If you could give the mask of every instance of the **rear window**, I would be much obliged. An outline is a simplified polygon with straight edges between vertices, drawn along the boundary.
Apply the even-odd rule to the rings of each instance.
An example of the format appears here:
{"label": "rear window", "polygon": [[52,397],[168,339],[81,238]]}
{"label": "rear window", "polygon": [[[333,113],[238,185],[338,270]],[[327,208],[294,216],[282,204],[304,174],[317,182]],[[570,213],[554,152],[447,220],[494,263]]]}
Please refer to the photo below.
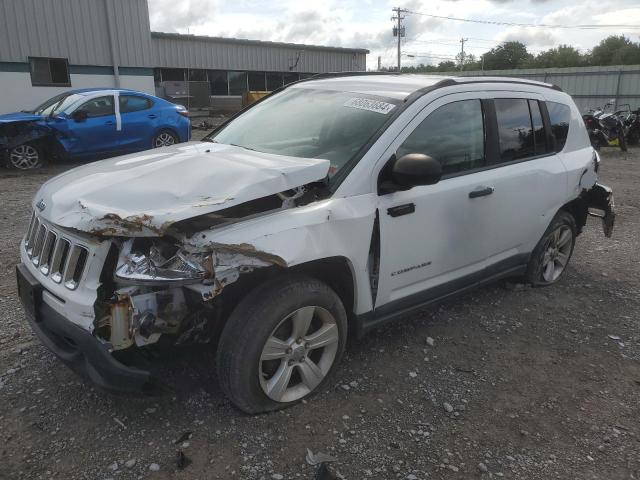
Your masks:
{"label": "rear window", "polygon": [[151,108],[152,104],[150,100],[144,97],[132,95],[119,95],[119,105],[121,113],[127,113],[139,111],[144,110]]}
{"label": "rear window", "polygon": [[568,134],[571,115],[570,108],[566,105],[560,103],[547,101],[546,103],[549,116],[552,134],[555,140],[555,151],[558,152],[562,151],[565,145]]}
{"label": "rear window", "polygon": [[509,99],[501,98],[494,100],[498,127],[500,155],[501,162],[506,162],[526,158],[535,155],[535,146],[531,118],[527,99]]}

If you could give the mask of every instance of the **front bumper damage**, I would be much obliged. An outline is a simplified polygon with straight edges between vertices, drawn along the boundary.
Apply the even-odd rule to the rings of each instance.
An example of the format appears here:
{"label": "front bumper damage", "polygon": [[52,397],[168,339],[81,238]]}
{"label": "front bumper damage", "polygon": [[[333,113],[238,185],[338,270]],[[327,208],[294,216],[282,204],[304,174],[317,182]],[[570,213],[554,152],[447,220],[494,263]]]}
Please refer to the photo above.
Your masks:
{"label": "front bumper damage", "polygon": [[150,372],[124,365],[113,356],[108,347],[89,332],[68,320],[42,300],[42,296],[44,288],[28,270],[24,264],[19,264],[16,268],[19,294],[32,329],[45,346],[49,349],[72,370],[91,381],[100,388],[111,391],[125,393],[155,393],[158,388],[158,382]]}

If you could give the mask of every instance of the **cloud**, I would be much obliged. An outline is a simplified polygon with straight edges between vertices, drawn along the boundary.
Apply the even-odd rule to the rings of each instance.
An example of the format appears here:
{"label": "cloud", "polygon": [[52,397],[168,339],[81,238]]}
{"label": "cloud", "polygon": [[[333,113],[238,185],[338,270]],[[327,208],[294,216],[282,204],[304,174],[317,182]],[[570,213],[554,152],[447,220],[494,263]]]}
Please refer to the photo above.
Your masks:
{"label": "cloud", "polygon": [[184,32],[188,29],[202,25],[209,21],[217,12],[219,7],[218,0],[149,0],[150,20],[152,30],[167,32]]}
{"label": "cloud", "polygon": [[552,47],[558,45],[558,39],[554,33],[548,29],[529,28],[521,27],[509,27],[497,36],[498,40],[503,42],[510,41],[518,41],[530,47]]}

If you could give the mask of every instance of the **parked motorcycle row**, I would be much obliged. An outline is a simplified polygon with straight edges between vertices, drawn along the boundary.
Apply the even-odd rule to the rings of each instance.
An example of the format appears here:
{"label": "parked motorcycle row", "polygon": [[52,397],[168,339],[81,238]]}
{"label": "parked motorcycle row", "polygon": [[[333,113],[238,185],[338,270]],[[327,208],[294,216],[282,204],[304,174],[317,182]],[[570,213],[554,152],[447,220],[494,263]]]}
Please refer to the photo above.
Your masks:
{"label": "parked motorcycle row", "polygon": [[618,147],[623,151],[627,151],[627,145],[637,145],[640,141],[640,108],[632,111],[629,104],[618,105],[618,107],[627,107],[615,111],[615,102],[609,102],[602,108],[591,109],[588,113],[583,115],[583,119],[587,128],[593,147],[597,150],[604,146],[611,146]]}

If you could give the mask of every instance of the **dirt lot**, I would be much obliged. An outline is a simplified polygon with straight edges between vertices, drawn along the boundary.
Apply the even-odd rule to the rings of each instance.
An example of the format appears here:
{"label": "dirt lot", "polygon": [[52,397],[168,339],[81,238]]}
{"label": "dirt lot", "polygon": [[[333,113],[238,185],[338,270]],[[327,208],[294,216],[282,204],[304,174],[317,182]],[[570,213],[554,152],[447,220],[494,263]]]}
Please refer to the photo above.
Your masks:
{"label": "dirt lot", "polygon": [[[26,324],[16,293],[14,274],[19,239],[27,227],[30,200],[42,182],[69,167],[57,167],[25,176],[0,170],[0,382],[0,478],[163,479],[313,479],[317,469],[305,463],[306,448],[335,456],[330,469],[347,479],[504,478],[549,479],[639,479],[640,470],[640,148],[625,154],[611,148],[603,152],[602,181],[614,187],[619,215],[613,239],[604,239],[598,222],[593,219],[579,239],[571,265],[558,286],[536,289],[503,283],[483,289],[383,328],[350,347],[331,388],[284,412],[251,417],[237,412],[222,395],[215,379],[211,351],[188,351],[166,364],[166,377],[176,392],[161,397],[147,398],[116,397],[98,391],[77,378],[37,341]],[[185,453],[187,465],[179,469],[175,460],[178,451]]]}

